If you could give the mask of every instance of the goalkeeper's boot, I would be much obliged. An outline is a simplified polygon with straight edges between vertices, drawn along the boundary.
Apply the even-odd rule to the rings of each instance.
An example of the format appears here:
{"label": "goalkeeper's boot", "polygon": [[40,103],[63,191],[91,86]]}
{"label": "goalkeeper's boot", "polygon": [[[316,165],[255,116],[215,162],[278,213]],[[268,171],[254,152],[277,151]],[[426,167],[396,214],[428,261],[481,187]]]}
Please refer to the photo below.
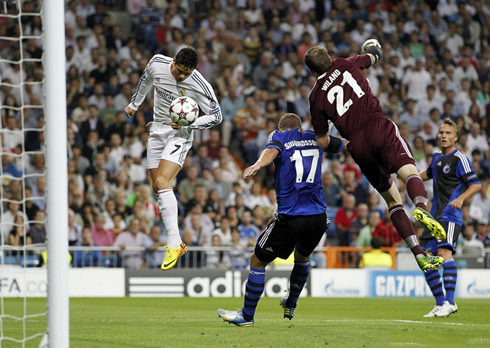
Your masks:
{"label": "goalkeeper's boot", "polygon": [[434,219],[430,213],[424,209],[420,208],[421,207],[416,207],[413,212],[413,217],[424,225],[425,225],[434,238],[439,239],[437,240],[442,240],[446,239],[446,233],[444,229],[440,223]]}
{"label": "goalkeeper's boot", "polygon": [[222,309],[217,310],[219,317],[223,319],[223,321],[230,323],[228,324],[233,324],[237,326],[244,327],[252,327],[254,323],[254,319],[250,320],[252,321],[247,321],[243,318],[243,314],[241,309],[234,311],[230,311]]}
{"label": "goalkeeper's boot", "polygon": [[161,268],[163,271],[169,270],[175,266],[179,257],[183,255],[184,255],[187,250],[187,246],[182,242],[177,248],[169,248],[167,245],[165,257],[162,263]]}
{"label": "goalkeeper's boot", "polygon": [[287,300],[289,296],[287,294],[281,298],[280,302],[280,306],[283,307],[284,311],[284,318],[288,318],[289,320],[293,319],[295,310],[297,308],[293,307],[289,307],[285,304],[287,304]]}
{"label": "goalkeeper's boot", "polygon": [[427,255],[420,257],[416,257],[417,262],[420,268],[423,272],[426,272],[432,270],[436,270],[442,265],[444,261],[444,257]]}

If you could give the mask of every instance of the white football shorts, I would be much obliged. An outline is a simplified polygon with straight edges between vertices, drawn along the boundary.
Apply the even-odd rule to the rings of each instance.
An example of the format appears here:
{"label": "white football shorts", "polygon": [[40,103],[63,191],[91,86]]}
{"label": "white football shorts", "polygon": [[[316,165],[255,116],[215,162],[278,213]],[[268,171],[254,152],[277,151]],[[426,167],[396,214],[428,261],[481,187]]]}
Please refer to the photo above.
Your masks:
{"label": "white football shorts", "polygon": [[178,164],[182,167],[189,149],[192,147],[193,135],[193,131],[189,129],[174,130],[168,125],[164,125],[160,123],[153,122],[150,129],[147,151],[147,155],[148,169],[158,168],[160,160],[164,159]]}

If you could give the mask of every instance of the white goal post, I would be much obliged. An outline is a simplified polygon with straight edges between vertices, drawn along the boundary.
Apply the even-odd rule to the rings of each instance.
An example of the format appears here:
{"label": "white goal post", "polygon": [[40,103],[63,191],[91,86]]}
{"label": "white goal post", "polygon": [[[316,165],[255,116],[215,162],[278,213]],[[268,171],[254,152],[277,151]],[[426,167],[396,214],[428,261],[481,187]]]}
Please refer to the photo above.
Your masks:
{"label": "white goal post", "polygon": [[65,49],[64,0],[45,0],[43,11],[45,35],[44,50],[45,57],[46,133],[47,198],[47,213],[48,277],[48,335],[50,348],[62,348],[69,347],[69,309],[68,286],[68,208],[67,173],[67,142]]}

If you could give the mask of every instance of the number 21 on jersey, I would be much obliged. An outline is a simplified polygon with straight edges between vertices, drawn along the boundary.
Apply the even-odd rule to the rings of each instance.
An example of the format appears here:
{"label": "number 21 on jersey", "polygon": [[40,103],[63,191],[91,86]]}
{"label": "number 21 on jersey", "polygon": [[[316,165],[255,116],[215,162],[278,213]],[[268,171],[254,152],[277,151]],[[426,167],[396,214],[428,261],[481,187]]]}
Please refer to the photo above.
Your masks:
{"label": "number 21 on jersey", "polygon": [[[307,149],[305,150],[295,150],[293,154],[290,158],[292,162],[295,162],[296,178],[296,183],[301,183],[303,180],[304,172],[304,168],[308,169],[308,166],[310,170],[306,179],[306,183],[313,183],[314,181],[316,171],[318,163],[319,153],[319,149]],[[304,165],[303,161],[309,161],[309,159],[305,159],[305,157],[312,157],[311,163],[304,163],[307,165]]]}
{"label": "number 21 on jersey", "polygon": [[365,93],[358,84],[350,72],[346,71],[343,74],[343,79],[341,85],[333,86],[329,91],[327,95],[328,100],[332,105],[336,98],[336,107],[339,117],[342,117],[345,112],[349,109],[353,102],[350,98],[344,103],[344,91],[343,86],[347,83],[353,90],[360,99]]}

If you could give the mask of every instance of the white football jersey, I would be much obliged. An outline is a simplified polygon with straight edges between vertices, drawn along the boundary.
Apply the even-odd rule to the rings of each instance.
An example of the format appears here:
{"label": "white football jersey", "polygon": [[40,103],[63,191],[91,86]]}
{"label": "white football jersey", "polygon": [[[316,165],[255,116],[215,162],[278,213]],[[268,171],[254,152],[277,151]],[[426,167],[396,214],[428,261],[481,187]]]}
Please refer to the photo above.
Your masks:
{"label": "white football jersey", "polygon": [[221,123],[222,117],[220,107],[212,87],[196,69],[192,73],[190,76],[183,81],[179,82],[174,78],[171,72],[172,58],[157,53],[149,62],[139,81],[135,92],[131,99],[129,107],[135,110],[142,104],[147,93],[152,86],[154,87],[154,113],[153,118],[155,122],[166,123],[170,123],[169,109],[173,100],[183,95],[188,96],[195,100],[199,106],[202,114],[194,123],[182,128],[197,129],[209,128]]}

